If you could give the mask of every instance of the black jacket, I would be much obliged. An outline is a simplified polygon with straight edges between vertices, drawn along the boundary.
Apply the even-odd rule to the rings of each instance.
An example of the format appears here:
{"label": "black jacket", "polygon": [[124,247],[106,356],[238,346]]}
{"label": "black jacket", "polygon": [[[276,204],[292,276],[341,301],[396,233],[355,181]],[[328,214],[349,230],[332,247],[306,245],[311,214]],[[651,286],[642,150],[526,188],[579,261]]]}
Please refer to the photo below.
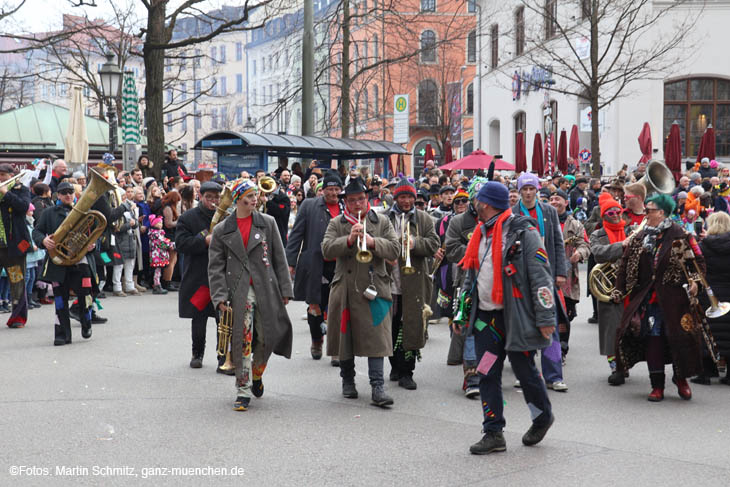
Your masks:
{"label": "black jacket", "polygon": [[26,222],[26,216],[31,200],[29,189],[17,182],[13,188],[7,191],[0,201],[0,211],[5,232],[6,241],[8,249],[8,256],[15,257],[25,255],[32,246]]}
{"label": "black jacket", "polygon": [[290,210],[291,212],[291,203],[287,194],[280,187],[272,193],[271,199],[266,204],[266,213],[275,219],[284,246],[288,245],[287,244],[288,225]]}
{"label": "black jacket", "polygon": [[188,172],[186,168],[182,162],[178,160],[173,161],[166,159],[165,163],[161,167],[161,176],[163,179],[166,175],[168,178],[181,175],[178,168],[181,168],[183,173],[187,176]]}
{"label": "black jacket", "polygon": [[[706,277],[715,295],[719,301],[730,301],[730,258],[730,233],[709,235],[702,240],[700,247],[705,259],[706,269]],[[718,345],[718,350],[723,357],[730,358],[730,313],[716,319],[708,319],[712,333]],[[700,296],[704,308],[709,306],[709,300],[703,292]]]}
{"label": "black jacket", "polygon": [[208,247],[205,242],[214,211],[206,209],[201,205],[184,213],[179,217],[175,230],[175,243],[177,251],[184,255],[181,285],[178,293],[179,301],[179,318],[193,318],[199,316],[215,317],[215,311],[210,299],[208,275]]}
{"label": "black jacket", "polygon": [[[53,207],[47,209],[42,213],[41,217],[37,222],[33,231],[33,240],[38,248],[45,248],[43,241],[46,236],[54,233],[58,228],[71,210],[71,208],[59,204]],[[54,264],[50,258],[47,258],[43,267],[42,277],[44,281],[62,283],[65,281],[67,266],[61,266]]]}

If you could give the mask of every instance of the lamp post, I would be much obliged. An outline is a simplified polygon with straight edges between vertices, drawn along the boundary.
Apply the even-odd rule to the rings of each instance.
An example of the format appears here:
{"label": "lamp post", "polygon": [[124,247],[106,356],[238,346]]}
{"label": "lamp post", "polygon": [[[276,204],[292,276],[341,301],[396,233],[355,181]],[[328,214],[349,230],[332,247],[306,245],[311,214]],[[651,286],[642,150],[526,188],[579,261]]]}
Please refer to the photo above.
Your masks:
{"label": "lamp post", "polygon": [[116,138],[117,134],[116,125],[116,114],[112,102],[119,92],[119,88],[122,76],[122,72],[114,61],[114,54],[109,53],[105,54],[107,62],[103,64],[98,73],[101,81],[102,93],[107,102],[107,118],[109,126],[109,151],[113,155],[116,147]]}
{"label": "lamp post", "polygon": [[252,133],[256,131],[256,127],[252,120],[250,116],[247,116],[247,121],[243,128],[244,128],[245,132],[249,132]]}

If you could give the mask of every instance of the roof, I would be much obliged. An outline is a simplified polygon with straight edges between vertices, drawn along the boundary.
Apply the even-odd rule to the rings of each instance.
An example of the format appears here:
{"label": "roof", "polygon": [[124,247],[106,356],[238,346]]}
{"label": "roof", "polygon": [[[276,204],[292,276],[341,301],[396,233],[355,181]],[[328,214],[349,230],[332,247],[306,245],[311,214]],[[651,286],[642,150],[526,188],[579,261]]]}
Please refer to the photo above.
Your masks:
{"label": "roof", "polygon": [[343,139],[327,137],[270,134],[262,133],[241,133],[230,131],[218,131],[207,135],[195,144],[195,149],[212,150],[219,152],[242,153],[259,153],[267,150],[269,156],[293,157],[319,159],[364,159],[385,157],[394,154],[409,154],[401,145],[386,141]]}
{"label": "roof", "polygon": [[[39,102],[19,108],[0,113],[0,150],[12,151],[49,152],[64,151],[65,145],[64,139],[68,126],[70,109],[46,102]],[[109,146],[108,140],[109,126],[107,122],[85,115],[89,152],[100,151],[107,151]],[[118,127],[117,141],[123,140],[121,128]],[[142,144],[144,148],[147,143],[146,137],[142,137]]]}

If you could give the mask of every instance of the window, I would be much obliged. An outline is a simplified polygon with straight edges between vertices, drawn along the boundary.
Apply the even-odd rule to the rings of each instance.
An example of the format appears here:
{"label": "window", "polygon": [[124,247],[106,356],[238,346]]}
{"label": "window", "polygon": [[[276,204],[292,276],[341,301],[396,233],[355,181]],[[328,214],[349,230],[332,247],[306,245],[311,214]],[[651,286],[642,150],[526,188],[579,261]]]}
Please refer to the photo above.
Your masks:
{"label": "window", "polygon": [[261,71],[263,74],[266,70],[266,62],[265,64],[266,59],[267,58],[263,57],[261,59]]}
{"label": "window", "polygon": [[497,24],[492,25],[490,34],[491,36],[491,56],[490,65],[493,69],[498,66],[499,52],[499,29]]}
{"label": "window", "polygon": [[524,7],[519,7],[515,13],[515,56],[519,56],[524,53],[525,43],[525,26],[524,11]]}
{"label": "window", "polygon": [[230,128],[229,127],[227,112],[227,108],[228,107],[224,106],[220,108],[220,122],[221,128],[226,129]]}
{"label": "window", "polygon": [[180,85],[180,95],[181,101],[186,101],[187,97],[186,83],[184,82],[183,81]]}
{"label": "window", "polygon": [[202,120],[201,115],[199,111],[194,112],[194,127],[197,131],[198,130],[202,129]]}
{"label": "window", "polygon": [[196,67],[200,67],[201,63],[200,64],[200,59],[202,55],[201,50],[199,49],[195,49],[195,55],[193,62],[193,66]]}
{"label": "window", "polygon": [[464,142],[462,152],[462,156],[470,155],[473,151],[473,139]]}
{"label": "window", "polygon": [[252,90],[251,103],[252,105],[256,105],[257,103],[257,91],[255,88]]}
{"label": "window", "polygon": [[356,125],[359,123],[360,117],[360,93],[358,92],[356,93],[355,94],[355,98],[353,108],[353,119]]}
{"label": "window", "polygon": [[194,90],[194,94],[196,97],[200,96],[202,89],[202,84],[201,80],[196,80],[195,83]]}
{"label": "window", "polygon": [[214,107],[211,111],[211,128],[216,129],[218,128],[218,109]]}
{"label": "window", "polygon": [[187,114],[186,112],[182,112],[181,119],[181,129],[183,132],[187,132]]}
{"label": "window", "polygon": [[436,34],[430,30],[425,30],[421,35],[421,63],[431,63],[436,62]]}
{"label": "window", "polygon": [[377,84],[373,88],[373,100],[374,112],[374,116],[377,117],[379,116],[379,89]]}
{"label": "window", "polygon": [[237,42],[236,45],[236,61],[242,61],[243,53],[243,47],[241,42]]}
{"label": "window", "polygon": [[168,133],[171,133],[172,131],[172,114],[168,113],[167,116],[166,128]]}
{"label": "window", "polygon": [[243,107],[241,106],[237,106],[236,109],[236,125],[240,126],[243,125]]}
{"label": "window", "polygon": [[225,45],[221,45],[219,49],[220,60],[219,60],[221,64],[226,64],[226,47]]}
{"label": "window", "polygon": [[369,100],[368,91],[366,87],[363,94],[363,119],[365,120],[369,119]]}
{"label": "window", "polygon": [[172,68],[172,62],[170,58],[165,58],[165,70],[166,72],[170,72]]}
{"label": "window", "polygon": [[716,146],[716,157],[730,157],[730,80],[711,78],[691,78],[664,84],[664,141],[668,137],[671,126],[675,120],[678,124],[680,129],[682,152],[683,157],[696,157],[699,151],[700,142],[706,128],[711,124],[715,128]]}
{"label": "window", "polygon": [[514,123],[515,143],[516,139],[517,133],[521,131],[524,134],[523,137],[526,137],[526,114],[523,110],[514,115]]}
{"label": "window", "polygon": [[466,95],[466,114],[472,115],[474,111],[474,89],[473,82],[467,86]]}
{"label": "window", "polygon": [[470,13],[475,13],[477,8],[476,5],[476,0],[467,0],[467,11]]}
{"label": "window", "polygon": [[436,84],[433,80],[428,79],[420,82],[418,86],[418,122],[422,125],[434,126],[437,124],[438,116],[438,88]]}
{"label": "window", "polygon": [[374,34],[373,39],[373,57],[376,62],[379,58],[379,51],[378,36]]}
{"label": "window", "polygon": [[421,0],[421,11],[424,12],[435,12],[436,10],[436,0]]}
{"label": "window", "polygon": [[545,0],[545,10],[544,14],[545,20],[545,38],[548,39],[554,38],[557,33],[557,0]]}
{"label": "window", "polygon": [[476,41],[476,31],[472,30],[468,35],[467,40],[467,62],[472,63],[476,63],[476,52],[477,48]]}
{"label": "window", "polygon": [[168,89],[166,90],[167,96],[167,103],[172,103],[173,101],[173,91],[172,89]]}
{"label": "window", "polygon": [[257,65],[256,60],[253,60],[252,63],[252,75],[256,76],[256,67]]}
{"label": "window", "polygon": [[220,79],[220,95],[223,96],[227,95],[227,77],[223,76]]}
{"label": "window", "polygon": [[216,63],[217,57],[217,47],[211,47],[210,52],[211,64],[213,67]]}
{"label": "window", "polygon": [[243,89],[243,79],[242,74],[238,73],[240,74],[236,74],[236,93],[242,93]]}
{"label": "window", "polygon": [[213,96],[217,96],[218,94],[218,84],[216,78],[212,78],[211,83],[210,95]]}
{"label": "window", "polygon": [[583,19],[587,19],[592,17],[592,1],[590,0],[581,0],[581,18]]}

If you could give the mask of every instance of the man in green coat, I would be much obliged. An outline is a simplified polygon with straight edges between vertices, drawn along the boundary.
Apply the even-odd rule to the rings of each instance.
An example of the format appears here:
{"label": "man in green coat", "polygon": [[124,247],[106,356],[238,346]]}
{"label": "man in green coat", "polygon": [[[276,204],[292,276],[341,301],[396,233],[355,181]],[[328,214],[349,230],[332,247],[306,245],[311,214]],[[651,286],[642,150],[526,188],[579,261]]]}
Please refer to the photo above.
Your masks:
{"label": "man in green coat", "polygon": [[400,258],[391,262],[393,282],[391,288],[394,306],[392,323],[393,355],[390,359],[392,369],[390,379],[398,382],[399,386],[409,390],[415,390],[418,386],[412,378],[416,360],[426,341],[426,323],[432,311],[428,303],[431,296],[432,284],[428,259],[433,256],[439,248],[439,238],[435,231],[432,219],[426,212],[415,208],[416,188],[404,177],[394,188],[395,203],[388,213],[388,217],[401,241]]}
{"label": "man in green coat", "polygon": [[322,244],[323,259],[336,261],[335,275],[332,279],[328,307],[327,355],[339,356],[344,397],[357,399],[358,395],[355,385],[355,356],[368,357],[369,372],[373,404],[382,407],[393,404],[393,400],[384,392],[383,359],[393,354],[393,346],[391,324],[391,281],[385,263],[399,258],[400,244],[392,226],[386,217],[371,210],[366,193],[367,189],[361,178],[353,178],[345,189],[345,208],[343,214],[330,220]]}

